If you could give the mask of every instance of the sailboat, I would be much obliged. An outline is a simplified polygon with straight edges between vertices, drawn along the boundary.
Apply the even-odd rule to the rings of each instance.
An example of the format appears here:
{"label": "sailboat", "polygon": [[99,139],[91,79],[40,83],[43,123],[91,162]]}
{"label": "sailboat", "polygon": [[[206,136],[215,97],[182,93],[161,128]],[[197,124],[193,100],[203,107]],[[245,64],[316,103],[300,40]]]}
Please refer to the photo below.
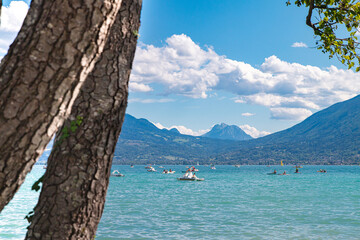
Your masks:
{"label": "sailboat", "polygon": [[284,166],[282,159],[281,161],[281,166]]}

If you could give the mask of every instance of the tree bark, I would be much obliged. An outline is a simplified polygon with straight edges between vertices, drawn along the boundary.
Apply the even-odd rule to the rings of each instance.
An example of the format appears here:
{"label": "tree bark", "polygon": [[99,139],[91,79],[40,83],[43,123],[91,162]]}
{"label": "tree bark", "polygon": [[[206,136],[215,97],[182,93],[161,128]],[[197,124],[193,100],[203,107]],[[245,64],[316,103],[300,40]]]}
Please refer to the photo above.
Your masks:
{"label": "tree bark", "polygon": [[[104,50],[92,73],[89,74],[73,106],[69,119],[65,121],[64,125],[57,133],[53,149],[50,155],[38,204],[34,210],[35,214],[29,227],[26,239],[93,239],[104,208],[112,161],[116,144],[121,130],[127,104],[128,88],[128,82],[134,56],[140,22],[141,0],[123,0],[120,11],[117,16]],[[82,118],[81,124],[77,121]]]}
{"label": "tree bark", "polygon": [[69,114],[73,103],[85,78],[92,69],[105,44],[110,28],[121,5],[121,0],[33,0],[27,16],[19,33],[0,66],[0,212],[11,199],[40,155],[55,132]]}

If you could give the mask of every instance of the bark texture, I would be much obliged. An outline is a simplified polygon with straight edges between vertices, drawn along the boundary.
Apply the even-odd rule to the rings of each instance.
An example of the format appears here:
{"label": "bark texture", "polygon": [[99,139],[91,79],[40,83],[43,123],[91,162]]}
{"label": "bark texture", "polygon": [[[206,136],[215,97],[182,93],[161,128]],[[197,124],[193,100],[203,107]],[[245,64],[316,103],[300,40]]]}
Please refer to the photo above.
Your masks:
{"label": "bark texture", "polygon": [[0,65],[0,212],[11,199],[40,155],[55,132],[69,114],[73,103],[83,82],[93,67],[103,49],[111,27],[121,4],[121,0],[33,0],[27,16],[19,33]]}
{"label": "bark texture", "polygon": [[[35,214],[29,227],[26,239],[93,239],[104,208],[114,150],[121,130],[127,104],[128,88],[128,83],[137,41],[137,33],[140,23],[141,0],[123,0],[120,11],[117,16],[104,50],[92,73],[89,74],[72,108],[71,115],[56,135],[55,143],[49,159],[38,204],[35,209]],[[75,121],[81,117],[83,122],[77,126]]]}

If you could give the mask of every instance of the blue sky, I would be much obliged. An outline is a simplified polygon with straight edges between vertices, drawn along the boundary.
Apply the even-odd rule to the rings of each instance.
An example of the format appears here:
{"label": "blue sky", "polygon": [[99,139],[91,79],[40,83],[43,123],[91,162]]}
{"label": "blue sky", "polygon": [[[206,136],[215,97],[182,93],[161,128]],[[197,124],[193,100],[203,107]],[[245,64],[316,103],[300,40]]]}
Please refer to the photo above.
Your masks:
{"label": "blue sky", "polygon": [[[222,122],[241,126],[246,131],[255,137],[285,129],[299,122],[314,113],[337,102],[345,100],[357,95],[360,89],[360,77],[352,71],[348,71],[335,59],[329,60],[328,56],[313,48],[315,40],[311,29],[305,25],[306,9],[293,6],[286,7],[284,0],[275,1],[263,0],[254,1],[248,0],[237,1],[233,0],[216,1],[212,0],[143,0],[140,35],[131,78],[128,112],[138,118],[146,118],[161,127],[177,127],[181,132],[191,134],[200,134],[213,125]],[[16,21],[3,20],[0,30],[0,54],[6,54],[6,45],[16,34],[15,27],[6,28],[6,24],[12,24]],[[20,19],[24,4],[18,4],[17,9],[8,1],[3,1],[9,16]],[[6,10],[3,15],[7,16]]]}

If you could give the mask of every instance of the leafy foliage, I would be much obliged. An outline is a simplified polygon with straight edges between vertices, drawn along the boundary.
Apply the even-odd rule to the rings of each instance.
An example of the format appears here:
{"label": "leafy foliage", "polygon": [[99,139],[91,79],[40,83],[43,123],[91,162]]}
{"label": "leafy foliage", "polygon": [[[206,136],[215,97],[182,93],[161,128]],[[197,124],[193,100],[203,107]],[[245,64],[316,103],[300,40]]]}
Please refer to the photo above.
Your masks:
{"label": "leafy foliage", "polygon": [[75,133],[78,128],[82,123],[83,121],[83,117],[78,115],[76,119],[71,121],[69,127],[67,126],[63,126],[62,131],[61,129],[61,134],[58,141],[55,143],[55,147],[59,145],[63,142],[63,140],[69,137],[70,135],[70,133]]}
{"label": "leafy foliage", "polygon": [[[306,18],[306,24],[312,28],[317,38],[316,44],[318,49],[324,53],[328,53],[330,58],[336,56],[343,64],[347,65],[349,69],[353,67],[357,64],[356,71],[360,71],[360,57],[359,52],[360,46],[356,35],[359,33],[360,15],[360,0],[297,0],[294,2],[297,7],[304,6],[309,8],[307,17]],[[290,0],[285,3],[291,6],[291,2]],[[314,17],[314,11],[318,15]]]}

